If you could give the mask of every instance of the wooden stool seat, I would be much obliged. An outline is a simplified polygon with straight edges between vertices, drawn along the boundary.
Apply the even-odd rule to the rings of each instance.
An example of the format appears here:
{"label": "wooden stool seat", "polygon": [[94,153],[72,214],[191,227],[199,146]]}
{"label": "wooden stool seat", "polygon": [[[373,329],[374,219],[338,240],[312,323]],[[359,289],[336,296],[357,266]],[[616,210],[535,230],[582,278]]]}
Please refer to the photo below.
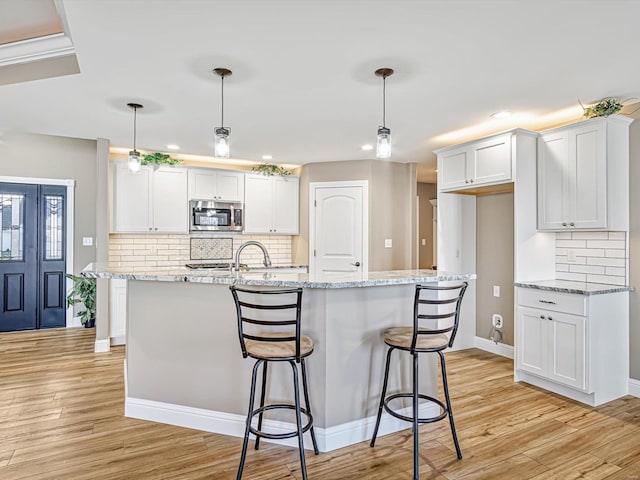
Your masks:
{"label": "wooden stool seat", "polygon": [[[296,354],[296,347],[295,340],[273,342],[262,340],[256,340],[246,339],[245,343],[248,355],[255,358],[268,360],[270,359],[295,358]],[[300,357],[305,357],[311,354],[314,348],[314,343],[312,339],[305,335],[300,335]],[[260,333],[261,338],[276,338],[291,337],[291,333],[281,332]]]}
{"label": "wooden stool seat", "polygon": [[[387,345],[406,350],[410,350],[413,340],[413,327],[393,327],[384,331],[384,341]],[[420,350],[434,350],[443,349],[447,347],[450,339],[446,334],[435,334],[433,335],[422,335],[417,338],[415,349]]]}

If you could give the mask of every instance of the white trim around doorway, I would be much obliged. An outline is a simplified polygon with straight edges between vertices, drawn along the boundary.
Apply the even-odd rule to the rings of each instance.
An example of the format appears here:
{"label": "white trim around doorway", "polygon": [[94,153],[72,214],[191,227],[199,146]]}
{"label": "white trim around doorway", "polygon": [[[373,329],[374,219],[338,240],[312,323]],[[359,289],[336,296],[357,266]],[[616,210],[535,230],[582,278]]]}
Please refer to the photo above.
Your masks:
{"label": "white trim around doorway", "polygon": [[[73,273],[74,237],[74,198],[75,180],[71,179],[52,179],[33,177],[22,177],[0,176],[0,182],[7,183],[28,184],[66,186],[67,210],[66,235],[66,269],[67,273]],[[67,327],[74,326],[73,313],[73,307],[66,308],[65,323]],[[66,281],[66,289],[65,300],[67,295],[73,287],[73,281],[67,278]]]}

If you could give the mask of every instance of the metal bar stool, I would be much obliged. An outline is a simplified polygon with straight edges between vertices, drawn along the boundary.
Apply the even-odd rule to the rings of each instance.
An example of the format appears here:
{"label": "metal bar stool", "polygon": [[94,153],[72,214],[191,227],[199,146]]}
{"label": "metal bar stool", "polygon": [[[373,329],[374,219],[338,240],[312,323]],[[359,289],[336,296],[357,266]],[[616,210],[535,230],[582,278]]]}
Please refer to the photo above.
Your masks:
{"label": "metal bar stool", "polygon": [[[302,288],[282,290],[258,291],[230,286],[236,307],[239,337],[243,358],[250,357],[256,359],[252,375],[250,399],[240,463],[236,480],[242,479],[250,432],[256,436],[255,449],[259,449],[260,438],[281,439],[298,437],[302,479],[307,479],[303,437],[304,432],[310,431],[315,454],[319,454],[315,435],[309,399],[305,360],[313,351],[314,344],[312,339],[300,333]],[[292,368],[294,389],[294,404],[277,403],[265,405],[265,397],[268,362],[288,362]],[[263,417],[264,412],[278,409],[295,410],[296,422],[296,431],[275,434],[262,431]],[[259,408],[254,409],[254,403],[258,369],[262,365],[262,382]],[[306,408],[301,407],[297,363],[301,364],[303,390]],[[277,331],[254,332],[245,323],[268,330],[275,326]],[[258,416],[257,429],[251,425],[254,416]],[[302,415],[306,417],[306,424],[302,424]],[[290,331],[283,331],[288,327]],[[295,315],[290,314],[295,310]]]}
{"label": "metal bar stool", "polygon": [[[394,417],[413,423],[414,449],[414,479],[419,480],[418,443],[418,424],[437,422],[448,416],[458,459],[463,459],[456,433],[449,394],[443,350],[453,345],[458,326],[461,303],[468,284],[466,282],[456,286],[438,286],[416,285],[414,301],[414,318],[412,327],[396,327],[385,330],[384,341],[388,348],[382,393],[375,427],[370,446],[374,448],[383,409]],[[446,405],[438,399],[419,393],[418,370],[418,357],[419,353],[438,353],[440,360]],[[396,349],[409,352],[413,357],[413,387],[410,393],[397,393],[387,396],[387,390],[391,353]],[[413,398],[412,416],[407,416],[396,412],[389,407],[389,402],[398,398]],[[418,418],[418,405],[419,399],[434,403],[439,406],[441,413],[435,417]],[[422,298],[421,293],[427,291],[437,298]],[[430,321],[430,326],[420,326],[421,321]],[[453,297],[446,294],[456,294]]]}

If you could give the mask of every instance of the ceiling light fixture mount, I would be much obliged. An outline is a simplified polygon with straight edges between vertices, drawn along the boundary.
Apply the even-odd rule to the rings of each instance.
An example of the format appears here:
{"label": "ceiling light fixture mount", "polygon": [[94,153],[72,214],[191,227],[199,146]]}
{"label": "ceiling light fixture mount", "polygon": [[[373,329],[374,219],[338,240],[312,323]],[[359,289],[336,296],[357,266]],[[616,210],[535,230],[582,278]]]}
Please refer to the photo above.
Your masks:
{"label": "ceiling light fixture mount", "polygon": [[501,110],[503,111],[499,111],[492,114],[490,116],[495,119],[504,119],[510,117],[512,114],[512,112],[508,110]]}
{"label": "ceiling light fixture mount", "polygon": [[133,133],[133,150],[129,152],[128,163],[128,168],[131,173],[139,173],[141,169],[141,164],[140,153],[136,149],[137,120],[137,110],[144,108],[142,104],[136,103],[128,103],[127,106],[134,110]]}
{"label": "ceiling light fixture mount", "polygon": [[224,79],[232,74],[232,71],[226,68],[222,68],[218,67],[213,69],[213,73],[221,78],[221,126],[215,128],[215,157],[229,158],[230,154],[229,141],[230,129],[224,127]]}
{"label": "ceiling light fixture mount", "polygon": [[375,75],[383,78],[383,119],[382,126],[379,126],[377,133],[377,139],[376,158],[391,158],[391,133],[390,129],[386,127],[386,78],[394,74],[394,70],[390,68],[380,68],[375,71]]}

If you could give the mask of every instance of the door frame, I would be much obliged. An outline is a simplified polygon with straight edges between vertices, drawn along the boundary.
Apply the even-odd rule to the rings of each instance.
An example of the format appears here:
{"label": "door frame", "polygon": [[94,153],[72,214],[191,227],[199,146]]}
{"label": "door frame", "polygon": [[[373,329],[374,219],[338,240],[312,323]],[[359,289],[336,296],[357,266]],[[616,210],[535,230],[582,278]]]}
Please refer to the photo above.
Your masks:
{"label": "door frame", "polygon": [[309,249],[308,253],[309,263],[309,272],[313,274],[316,270],[316,258],[313,254],[316,245],[315,230],[316,210],[314,206],[315,193],[318,188],[362,187],[363,196],[362,215],[363,234],[362,237],[362,272],[368,272],[369,262],[369,205],[368,180],[356,180],[352,181],[309,182]]}
{"label": "door frame", "polygon": [[[0,176],[0,182],[6,183],[25,184],[47,185],[66,186],[66,198],[67,204],[65,237],[66,235],[66,269],[67,273],[73,273],[74,231],[74,197],[75,179],[52,179],[33,177],[22,177]],[[66,308],[65,321],[66,327],[79,326],[74,324],[73,313],[73,307]],[[73,281],[67,278],[66,283],[65,302],[66,297],[73,287]]]}

